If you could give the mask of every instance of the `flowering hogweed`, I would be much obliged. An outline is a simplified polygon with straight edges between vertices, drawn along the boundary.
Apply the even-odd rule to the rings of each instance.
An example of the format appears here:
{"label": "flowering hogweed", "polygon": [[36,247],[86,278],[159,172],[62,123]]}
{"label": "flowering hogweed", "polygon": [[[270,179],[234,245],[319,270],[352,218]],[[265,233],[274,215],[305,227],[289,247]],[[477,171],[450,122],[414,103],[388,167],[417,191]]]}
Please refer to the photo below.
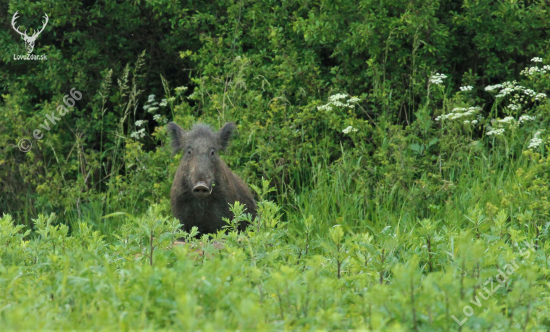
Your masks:
{"label": "flowering hogweed", "polygon": [[508,116],[503,119],[492,119],[491,122],[497,128],[487,125],[487,131],[488,129],[487,135],[500,135],[504,133],[505,131],[504,125],[508,126],[510,130],[511,129],[517,128],[519,126],[519,122],[515,120],[513,116]]}
{"label": "flowering hogweed", "polygon": [[486,91],[490,92],[500,88],[502,87],[502,84],[498,84],[494,85],[490,85],[486,87],[485,86],[485,91]]}
{"label": "flowering hogweed", "polygon": [[521,115],[519,119],[520,124],[521,123],[524,123],[526,121],[534,121],[536,118],[536,116],[522,115]]}
{"label": "flowering hogweed", "polygon": [[430,83],[438,85],[440,85],[443,83],[443,79],[447,78],[447,76],[443,74],[437,73],[436,74],[431,76],[430,81]]}
{"label": "flowering hogweed", "polygon": [[550,71],[550,65],[546,65],[541,68],[540,68],[536,66],[526,68],[520,72],[521,75],[530,76],[534,75],[537,73],[539,73],[543,75]]}
{"label": "flowering hogweed", "polygon": [[491,122],[495,127],[490,127],[492,126],[487,125],[487,136],[496,135],[494,136],[502,135],[505,131],[504,125],[508,126],[511,129],[518,128],[520,124],[522,124],[528,121],[534,121],[536,118],[536,116],[530,116],[525,114],[520,116],[518,120],[511,116],[508,116],[502,119],[492,119]]}
{"label": "flowering hogweed", "polygon": [[341,131],[345,134],[347,134],[351,132],[356,132],[359,130],[356,128],[351,127],[353,126],[349,126],[343,130]]}
{"label": "flowering hogweed", "polygon": [[503,118],[505,119],[497,120],[498,123],[510,124],[512,124],[516,121],[515,120],[512,116],[508,116],[508,117]]}
{"label": "flowering hogweed", "polygon": [[[520,72],[521,75],[530,76],[532,76],[538,73],[542,75],[546,74],[546,72],[550,72],[550,65],[545,65],[541,68],[537,67],[539,66],[534,66],[526,68]],[[533,62],[538,63],[542,63],[543,59],[539,57],[535,57],[530,60]]]}
{"label": "flowering hogweed", "polygon": [[[163,107],[167,106],[168,102],[172,102],[176,99],[173,97],[166,99],[162,99],[160,103],[156,101],[155,100],[155,96],[156,95],[152,94],[148,96],[148,99],[144,105],[143,109],[149,113],[153,114],[153,119],[158,122],[162,119],[163,123],[167,123],[168,121],[167,119],[162,117],[162,115],[153,113],[156,111],[160,108],[158,107]],[[136,124],[137,126],[137,121]]]}
{"label": "flowering hogweed", "polygon": [[502,135],[505,131],[505,129],[504,128],[494,129],[489,126],[488,125],[488,130],[489,130],[486,134],[489,136],[493,135],[497,136]]}
{"label": "flowering hogweed", "polygon": [[[527,103],[539,101],[547,97],[546,93],[540,93],[521,85],[516,81],[507,82],[499,84],[491,85],[485,87],[485,91],[495,93],[495,98],[500,99],[505,97],[509,97],[508,104],[503,111],[508,114],[502,119],[491,119],[491,125],[486,125],[486,136],[501,136],[508,130],[512,130],[529,121],[535,121],[537,117],[525,114],[518,117],[511,116],[512,112],[518,115],[519,111],[523,109]],[[438,116],[434,121],[453,120],[460,119],[464,125],[475,125],[482,122],[483,118],[481,114],[477,114],[477,119],[468,118],[482,110],[478,107],[470,107],[468,108],[455,108],[448,114]],[[535,73],[544,74],[550,71],[550,65],[546,65],[541,68],[535,66],[525,69],[522,74],[527,75],[531,75]],[[534,148],[540,145],[542,140],[539,136],[542,131],[537,131],[531,140],[529,145],[529,149]],[[443,79],[447,76],[439,74],[432,76],[430,82],[434,84],[441,84]],[[473,86],[460,86],[460,92],[472,91]],[[537,64],[543,61],[540,57],[536,57],[531,60]]]}
{"label": "flowering hogweed", "polygon": [[160,123],[162,119],[162,122],[166,124],[168,121],[169,120],[165,117],[159,114],[155,114],[153,117],[154,120]]}
{"label": "flowering hogweed", "polygon": [[152,94],[148,96],[148,99],[143,108],[146,111],[151,113],[152,112],[158,109],[157,105],[159,105],[159,103],[155,101],[155,96],[156,95]]}
{"label": "flowering hogweed", "polygon": [[145,128],[143,128],[138,131],[134,132],[131,134],[130,135],[131,137],[136,139],[143,138],[145,135]]}
{"label": "flowering hogweed", "polygon": [[[439,121],[447,119],[453,120],[469,116],[474,115],[481,110],[481,108],[477,106],[471,106],[473,107],[463,108],[454,108],[450,113],[436,117],[435,121]],[[478,122],[476,120],[476,122],[474,124]]]}
{"label": "flowering hogweed", "polygon": [[331,103],[335,106],[342,107],[348,107],[353,108],[354,106],[355,105],[345,104],[339,101],[334,101]]}
{"label": "flowering hogweed", "polygon": [[330,104],[325,104],[327,105],[318,106],[317,109],[321,111],[328,111],[332,110],[332,107],[330,107]]}
{"label": "flowering hogweed", "polygon": [[509,82],[508,81],[501,84],[497,84],[488,86],[484,89],[487,91],[491,92],[497,89],[505,88],[503,89],[507,90],[504,92],[502,91],[498,93],[509,93],[520,89],[524,87],[517,85],[516,86],[517,81]]}
{"label": "flowering hogweed", "polygon": [[333,102],[338,100],[343,99],[347,97],[347,94],[335,94],[337,95],[333,95],[329,97],[329,101]]}
{"label": "flowering hogweed", "polygon": [[[155,100],[155,94],[150,94],[143,108],[143,109],[149,113],[153,113],[153,118],[153,119],[158,122],[162,121],[167,124],[168,120],[160,114],[154,114],[154,112],[160,107],[165,107],[170,99],[162,99],[160,103]],[[143,138],[146,135],[145,128],[141,128],[141,129],[130,134],[130,137],[137,139]],[[135,123],[136,127],[141,127],[149,121],[147,120],[137,120]]]}
{"label": "flowering hogweed", "polygon": [[539,136],[542,132],[544,130],[538,130],[534,135],[534,136],[530,141],[530,145],[529,143],[528,149],[533,149],[538,147],[543,141]]}
{"label": "flowering hogweed", "polygon": [[332,106],[342,107],[353,108],[356,106],[354,105],[349,103],[356,103],[360,101],[360,98],[356,97],[352,97],[345,102],[345,103],[339,100],[344,99],[349,95],[345,94],[336,94],[329,97],[329,101],[327,104],[323,105],[317,107],[318,110],[323,111],[328,111],[332,110]]}
{"label": "flowering hogweed", "polygon": [[538,100],[536,101],[543,99],[547,97],[548,96],[544,93],[537,93],[539,94],[535,95],[535,100]]}
{"label": "flowering hogweed", "polygon": [[489,92],[492,92],[498,89],[501,89],[495,97],[496,99],[505,97],[514,93],[513,98],[515,103],[528,103],[524,96],[533,97],[537,101],[547,97],[545,93],[538,93],[533,90],[520,85],[516,84],[518,82],[514,81],[512,82],[506,82],[501,84],[491,85],[486,87],[485,90]]}
{"label": "flowering hogweed", "polygon": [[141,126],[149,121],[146,120],[139,120],[135,122],[135,124],[137,127],[141,127]]}
{"label": "flowering hogweed", "polygon": [[520,85],[516,85],[516,81],[511,82],[513,83],[507,82],[503,83],[502,85],[503,89],[499,91],[499,92],[496,96],[496,98],[501,98],[506,96],[516,91],[525,91],[525,87],[524,87]]}

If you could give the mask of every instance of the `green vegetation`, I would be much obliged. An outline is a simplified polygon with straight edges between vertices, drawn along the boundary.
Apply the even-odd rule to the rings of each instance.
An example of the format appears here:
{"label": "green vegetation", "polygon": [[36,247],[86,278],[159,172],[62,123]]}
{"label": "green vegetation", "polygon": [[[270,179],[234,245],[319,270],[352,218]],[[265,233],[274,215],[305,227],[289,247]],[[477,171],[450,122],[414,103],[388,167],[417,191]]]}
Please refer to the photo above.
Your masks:
{"label": "green vegetation", "polygon": [[[284,1],[173,1],[138,2],[8,2],[1,4],[7,23],[17,10],[22,31],[39,27],[44,11],[51,19],[35,44],[34,55],[47,54],[48,61],[15,60],[12,54],[26,54],[22,39],[12,30],[0,36],[5,49],[0,66],[0,142],[0,296],[0,330],[104,329],[109,330],[274,330],[530,331],[550,329],[549,274],[550,238],[550,57],[548,3],[544,1]],[[165,123],[172,120],[186,129],[200,121],[217,129],[227,121],[236,121],[238,132],[223,160],[255,190],[260,214],[245,233],[235,233],[235,224],[248,217],[239,204],[232,207],[236,218],[228,221],[227,232],[210,236],[183,233],[170,213],[169,190],[180,156],[171,157]],[[47,121],[57,110],[74,87],[83,97],[55,125]],[[33,145],[29,153],[20,152],[17,142],[28,137]],[[50,123],[41,140],[33,139],[33,130]]]}

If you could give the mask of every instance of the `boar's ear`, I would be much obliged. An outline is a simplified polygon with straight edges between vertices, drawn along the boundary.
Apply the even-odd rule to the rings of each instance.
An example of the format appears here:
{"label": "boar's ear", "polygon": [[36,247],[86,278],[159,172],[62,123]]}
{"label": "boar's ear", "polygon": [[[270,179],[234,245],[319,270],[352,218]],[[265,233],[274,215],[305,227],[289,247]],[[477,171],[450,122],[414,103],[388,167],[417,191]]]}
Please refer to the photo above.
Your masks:
{"label": "boar's ear", "polygon": [[230,122],[225,124],[223,128],[218,132],[218,137],[221,148],[224,152],[229,144],[229,142],[232,133],[236,127],[234,122]]}
{"label": "boar's ear", "polygon": [[183,150],[184,138],[185,131],[179,126],[173,122],[171,122],[167,124],[167,129],[170,134],[171,137],[172,155],[173,156],[180,151]]}

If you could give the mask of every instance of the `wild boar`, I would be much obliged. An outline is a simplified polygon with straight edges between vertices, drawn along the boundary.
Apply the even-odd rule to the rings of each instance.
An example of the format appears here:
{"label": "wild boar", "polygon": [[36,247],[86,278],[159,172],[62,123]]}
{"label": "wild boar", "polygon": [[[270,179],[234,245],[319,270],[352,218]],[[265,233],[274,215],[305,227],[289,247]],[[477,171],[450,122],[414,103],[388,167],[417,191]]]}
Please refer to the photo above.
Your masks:
{"label": "wild boar", "polygon": [[[257,206],[248,186],[236,175],[229,168],[220,157],[218,153],[226,150],[232,133],[236,127],[234,123],[227,123],[217,132],[212,132],[209,126],[202,124],[194,124],[192,131],[185,131],[175,123],[171,122],[166,126],[171,136],[172,156],[183,150],[183,155],[175,175],[171,190],[171,204],[173,215],[183,224],[186,231],[190,231],[193,226],[197,226],[200,234],[216,232],[226,225],[222,218],[232,219],[234,215],[230,212],[229,205],[238,201],[246,206],[246,213],[250,213],[255,218]],[[238,225],[238,230],[243,231],[247,225],[244,221]]]}

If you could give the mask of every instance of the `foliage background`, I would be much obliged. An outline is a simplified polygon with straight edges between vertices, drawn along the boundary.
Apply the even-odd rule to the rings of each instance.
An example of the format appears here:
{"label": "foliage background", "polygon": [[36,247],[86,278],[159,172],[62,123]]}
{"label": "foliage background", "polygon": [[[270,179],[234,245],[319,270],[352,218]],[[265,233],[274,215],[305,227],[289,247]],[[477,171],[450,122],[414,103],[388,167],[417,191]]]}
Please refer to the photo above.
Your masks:
{"label": "foliage background", "polygon": [[[533,151],[527,148],[535,130],[548,128],[549,103],[530,101],[523,110],[538,120],[498,138],[487,136],[483,126],[445,125],[433,119],[458,107],[479,106],[487,119],[509,115],[484,86],[516,80],[538,92],[548,92],[549,76],[533,79],[519,75],[535,56],[550,60],[549,5],[547,1],[370,1],[158,1],[121,2],[99,1],[7,1],[0,3],[2,50],[0,68],[0,215],[10,214],[14,223],[34,231],[27,236],[33,241],[41,239],[34,219],[55,213],[54,225],[67,225],[67,234],[74,235],[82,221],[112,244],[127,221],[123,215],[101,218],[119,210],[140,216],[157,203],[161,214],[170,215],[169,192],[178,157],[170,158],[165,121],[174,121],[186,128],[201,120],[216,129],[228,121],[236,121],[239,130],[224,161],[249,183],[260,186],[262,177],[274,188],[265,198],[277,203],[289,228],[276,248],[304,255],[303,262],[316,254],[341,262],[325,245],[337,243],[329,233],[341,224],[354,244],[360,234],[373,233],[380,266],[374,268],[375,279],[392,280],[394,264],[406,264],[415,250],[428,250],[412,270],[425,276],[434,271],[449,273],[449,285],[460,280],[460,260],[443,260],[449,248],[427,249],[432,237],[448,245],[468,231],[494,251],[504,244],[513,252],[521,240],[545,242],[550,209],[548,155],[545,143]],[[502,314],[513,328],[543,327],[547,303],[537,302],[537,316],[529,306],[529,298],[506,301],[507,292],[499,300],[507,309],[484,322],[492,327]],[[73,109],[24,155],[17,147],[17,142],[39,128],[73,87],[84,95]],[[9,24],[16,10],[23,29],[38,28],[45,12],[51,19],[35,45],[34,54],[47,54],[48,61],[15,61],[12,54],[25,54],[23,42]],[[380,313],[379,328],[401,325],[416,328],[449,323],[444,307],[440,307],[441,322],[428,314],[399,317],[398,305]],[[318,109],[336,92],[360,98],[354,108],[334,107],[329,112]],[[327,319],[289,321],[287,317],[266,317],[266,324],[281,319],[276,327],[314,326],[331,329]],[[2,256],[3,272],[18,276],[17,265],[34,264],[20,258],[11,261]],[[149,311],[140,321],[150,318],[153,325],[130,325],[135,328],[172,326]],[[545,265],[535,272],[539,295],[547,293]],[[308,251],[297,245],[309,228],[318,244]],[[478,267],[472,267],[472,295],[482,282]],[[392,249],[387,226],[392,226],[402,249]],[[430,77],[437,72],[448,76],[443,85],[430,84]],[[284,254],[264,265],[271,267],[289,263]],[[397,302],[405,300],[398,288],[387,288]],[[325,281],[338,288],[341,279],[330,273]],[[470,93],[455,92],[467,84],[474,87]],[[341,131],[349,125],[359,130],[349,135]],[[268,268],[260,269],[266,278],[274,277]],[[334,306],[356,302],[342,298]],[[499,264],[489,258],[487,269]],[[350,277],[363,270],[349,269]],[[156,102],[154,111],[143,107]],[[144,136],[131,136],[143,128]],[[521,313],[513,315],[515,302]],[[538,258],[546,262],[547,252]],[[132,268],[141,269],[140,260]]]}
{"label": "foliage background", "polygon": [[[151,115],[141,109],[148,94],[164,95],[160,74],[171,87],[187,86],[183,101],[171,109],[160,109],[162,114],[187,126],[199,119],[218,127],[226,121],[237,121],[240,133],[229,161],[231,167],[246,170],[253,179],[265,176],[281,183],[291,183],[290,173],[304,170],[311,161],[307,158],[323,155],[331,162],[338,158],[343,135],[335,133],[325,139],[324,132],[340,126],[311,111],[333,91],[362,96],[364,108],[347,121],[356,122],[370,142],[370,154],[377,148],[368,119],[384,118],[388,124],[404,125],[413,123],[418,106],[426,102],[428,77],[435,71],[447,73],[453,79],[446,83],[449,90],[456,90],[461,83],[483,85],[514,79],[534,55],[545,57],[549,53],[548,3],[543,1],[283,1],[213,1],[209,2],[143,1],[132,2],[72,1],[61,4],[55,1],[31,2],[9,1],[1,4],[5,16],[0,37],[4,48],[0,70],[2,86],[2,155],[1,159],[2,193],[1,209],[16,215],[32,216],[44,208],[58,212],[76,203],[73,198],[90,194],[90,188],[105,190],[101,182],[112,181],[114,173],[109,171],[95,174],[102,164],[116,163],[114,154],[97,155],[113,147],[120,138],[120,151],[125,151],[125,139],[138,119],[149,119],[148,132],[152,135],[156,125]],[[14,147],[20,137],[29,137],[73,87],[84,93],[75,110],[65,117],[30,154],[22,155]],[[14,11],[21,13],[18,23],[26,29],[39,27],[44,12],[51,16],[47,28],[38,39],[34,54],[47,54],[48,61],[15,61],[12,54],[24,54],[23,43],[9,24]],[[133,63],[145,49],[144,64],[133,79],[142,94],[129,98],[115,88],[127,64]],[[162,130],[158,136],[144,142],[144,149],[148,151],[165,142]],[[100,84],[112,70],[113,88],[101,98]],[[134,108],[116,139],[113,134],[127,106]],[[164,170],[153,179],[164,182],[169,173]],[[487,99],[487,93],[476,88],[475,97]],[[166,196],[168,187],[164,186],[155,197]],[[54,149],[62,156],[65,162],[55,160]],[[93,173],[84,186],[83,181],[91,169]]]}

